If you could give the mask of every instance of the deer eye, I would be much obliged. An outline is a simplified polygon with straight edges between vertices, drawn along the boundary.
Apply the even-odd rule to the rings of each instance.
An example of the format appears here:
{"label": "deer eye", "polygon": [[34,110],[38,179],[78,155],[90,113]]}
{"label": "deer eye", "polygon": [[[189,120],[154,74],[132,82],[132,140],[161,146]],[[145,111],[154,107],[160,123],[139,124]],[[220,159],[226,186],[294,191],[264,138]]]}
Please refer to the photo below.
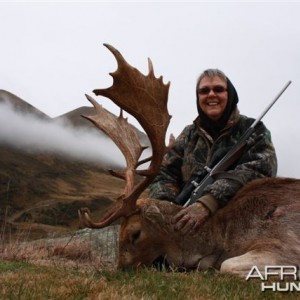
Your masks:
{"label": "deer eye", "polygon": [[134,244],[139,238],[141,234],[141,230],[138,230],[134,232],[133,233],[131,237],[131,243],[133,243]]}

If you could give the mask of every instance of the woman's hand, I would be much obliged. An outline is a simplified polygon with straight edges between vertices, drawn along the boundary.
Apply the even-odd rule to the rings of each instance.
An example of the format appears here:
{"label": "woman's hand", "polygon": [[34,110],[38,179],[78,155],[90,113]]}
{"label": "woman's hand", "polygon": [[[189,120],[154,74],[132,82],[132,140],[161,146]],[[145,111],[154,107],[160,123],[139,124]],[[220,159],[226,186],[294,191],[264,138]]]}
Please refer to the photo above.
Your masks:
{"label": "woman's hand", "polygon": [[178,213],[174,216],[173,220],[174,228],[175,231],[181,231],[182,234],[188,234],[186,233],[194,234],[198,231],[201,226],[208,218],[210,214],[210,212],[208,208],[201,203],[197,202],[185,208],[184,208]]}

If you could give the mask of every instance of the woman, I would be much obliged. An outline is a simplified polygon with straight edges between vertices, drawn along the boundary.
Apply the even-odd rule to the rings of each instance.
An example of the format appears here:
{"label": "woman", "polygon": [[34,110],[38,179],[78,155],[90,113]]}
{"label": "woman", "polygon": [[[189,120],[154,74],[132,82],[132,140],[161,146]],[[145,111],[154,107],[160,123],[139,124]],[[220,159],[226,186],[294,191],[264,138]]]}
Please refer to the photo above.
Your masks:
{"label": "woman", "polygon": [[[238,95],[233,85],[223,72],[217,69],[208,69],[201,74],[196,85],[198,116],[192,125],[186,126],[175,142],[170,151],[166,154],[158,175],[148,189],[150,197],[174,202],[184,186],[204,170],[204,167],[218,162],[233,145],[238,142],[241,137],[254,121],[254,119],[241,115],[237,107]],[[270,132],[261,121],[257,127],[257,133],[260,137],[240,158],[223,176],[206,187],[203,195],[193,204],[183,209],[174,217],[175,229],[185,233],[190,232],[195,233],[210,215],[214,214],[218,209],[226,205],[241,187],[252,180],[267,176],[275,176],[277,171],[277,160],[275,150],[272,143]]]}

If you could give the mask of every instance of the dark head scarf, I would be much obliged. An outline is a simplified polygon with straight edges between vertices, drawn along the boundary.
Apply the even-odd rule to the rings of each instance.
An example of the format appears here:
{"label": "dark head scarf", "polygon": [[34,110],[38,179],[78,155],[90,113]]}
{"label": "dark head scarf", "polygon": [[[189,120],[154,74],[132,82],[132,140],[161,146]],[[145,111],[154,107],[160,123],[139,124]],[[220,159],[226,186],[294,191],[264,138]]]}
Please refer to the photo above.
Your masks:
{"label": "dark head scarf", "polygon": [[[197,106],[199,117],[200,117],[201,125],[213,138],[216,138],[219,134],[221,130],[225,127],[233,111],[236,109],[238,101],[238,95],[235,88],[229,79],[226,76],[227,84],[228,101],[222,116],[220,119],[215,121],[209,118],[203,111],[200,107],[199,102],[199,96],[197,90],[196,92],[197,102]],[[197,84],[196,91],[198,88],[199,82],[197,82]]]}

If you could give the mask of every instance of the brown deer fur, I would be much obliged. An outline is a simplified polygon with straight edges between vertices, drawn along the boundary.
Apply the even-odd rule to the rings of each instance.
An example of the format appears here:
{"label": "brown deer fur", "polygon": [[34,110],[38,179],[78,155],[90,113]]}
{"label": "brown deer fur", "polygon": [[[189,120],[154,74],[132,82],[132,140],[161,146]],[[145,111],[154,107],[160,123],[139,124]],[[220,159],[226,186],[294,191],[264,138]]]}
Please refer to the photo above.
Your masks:
{"label": "brown deer fur", "polygon": [[182,208],[169,202],[152,199],[138,199],[139,212],[122,220],[120,232],[120,254],[118,266],[125,267],[143,265],[150,265],[158,256],[163,256],[171,266],[198,269],[205,269],[211,267],[239,275],[243,275],[250,270],[253,265],[262,268],[266,265],[297,265],[300,261],[300,180],[285,178],[264,178],[252,182],[244,187],[227,206],[217,211],[202,227],[196,235],[181,235],[180,232],[175,232],[172,225],[172,217]]}

